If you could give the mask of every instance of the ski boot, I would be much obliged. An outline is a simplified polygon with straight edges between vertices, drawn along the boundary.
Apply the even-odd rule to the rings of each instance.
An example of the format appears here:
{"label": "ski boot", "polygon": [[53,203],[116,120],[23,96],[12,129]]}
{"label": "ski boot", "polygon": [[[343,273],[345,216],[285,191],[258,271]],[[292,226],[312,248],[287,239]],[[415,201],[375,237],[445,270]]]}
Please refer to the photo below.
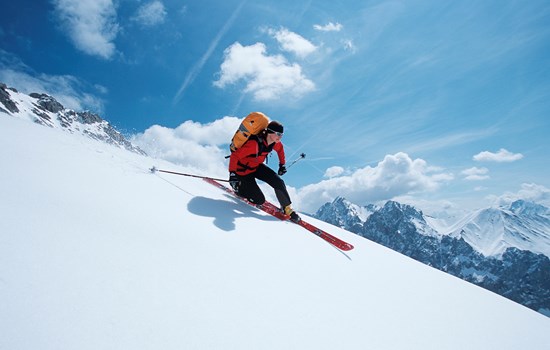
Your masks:
{"label": "ski boot", "polygon": [[282,209],[285,215],[289,216],[291,221],[295,223],[297,223],[301,221],[301,219],[299,215],[292,209],[290,205],[288,205]]}

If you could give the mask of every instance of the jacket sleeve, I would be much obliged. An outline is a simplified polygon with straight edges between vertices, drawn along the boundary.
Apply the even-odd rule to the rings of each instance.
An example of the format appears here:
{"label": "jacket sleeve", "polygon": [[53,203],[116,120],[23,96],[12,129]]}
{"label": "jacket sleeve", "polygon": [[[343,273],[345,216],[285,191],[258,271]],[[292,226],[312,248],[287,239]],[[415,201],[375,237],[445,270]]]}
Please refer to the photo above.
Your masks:
{"label": "jacket sleeve", "polygon": [[279,164],[282,165],[286,164],[285,153],[284,151],[284,147],[282,142],[279,142],[274,145],[273,149],[277,152],[279,160]]}

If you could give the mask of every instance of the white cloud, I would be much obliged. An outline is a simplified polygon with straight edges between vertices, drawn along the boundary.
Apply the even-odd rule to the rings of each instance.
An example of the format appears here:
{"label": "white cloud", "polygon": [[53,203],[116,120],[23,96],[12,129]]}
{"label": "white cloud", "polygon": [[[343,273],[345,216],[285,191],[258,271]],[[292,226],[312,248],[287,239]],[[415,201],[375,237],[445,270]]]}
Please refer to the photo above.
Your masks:
{"label": "white cloud", "polygon": [[[397,202],[410,205],[421,210],[424,214],[437,219],[437,223],[447,226],[453,223],[460,218],[464,217],[465,213],[464,209],[460,208],[454,203],[445,199],[428,199],[418,198],[418,196],[405,195],[392,198]],[[433,225],[435,223],[428,218]]]}
{"label": "white cloud", "polygon": [[35,92],[38,93],[45,93],[52,96],[66,108],[72,109],[76,111],[89,110],[101,114],[104,109],[104,100],[96,93],[103,94],[103,89],[91,88],[74,76],[66,75],[59,76],[42,74],[35,76],[22,72],[3,68],[0,72],[0,80],[22,92],[28,94]]}
{"label": "white cloud", "polygon": [[110,59],[115,52],[115,46],[113,42],[116,37],[120,27],[116,21],[116,10],[112,0],[53,0],[53,4],[56,10],[56,14],[63,28],[72,41],[76,48],[90,55],[98,56],[105,59]]}
{"label": "white cloud", "polygon": [[435,172],[435,168],[429,167],[423,159],[412,159],[406,154],[401,152],[394,155],[388,155],[374,168],[369,166],[357,170],[349,176],[342,176],[322,181],[318,183],[306,186],[298,190],[296,201],[301,210],[308,211],[314,211],[327,201],[331,201],[338,196],[342,196],[355,203],[373,203],[378,201],[391,199],[395,197],[418,192],[436,190],[441,184],[453,179],[451,174],[439,172]]}
{"label": "white cloud", "polygon": [[523,154],[519,153],[514,154],[502,148],[497,153],[493,153],[488,151],[484,151],[474,156],[473,155],[473,160],[477,161],[500,162],[511,162],[519,160],[523,158]]}
{"label": "white cloud", "polygon": [[297,63],[291,64],[282,56],[278,55],[270,56],[266,54],[266,47],[263,43],[259,43],[249,46],[243,46],[237,42],[226,49],[224,53],[224,61],[221,66],[220,79],[214,82],[215,86],[223,88],[227,85],[236,83],[237,81],[244,80],[246,84],[244,91],[252,93],[255,99],[260,100],[272,100],[277,99],[287,94],[297,97],[314,90],[315,86],[313,82],[308,79],[303,75],[301,67]]}
{"label": "white cloud", "polygon": [[144,4],[140,6],[136,14],[132,19],[146,26],[152,26],[163,23],[167,14],[166,10],[162,2],[157,0],[149,3]]}
{"label": "white cloud", "polygon": [[353,53],[355,53],[357,49],[352,40],[348,39],[344,39],[346,40],[342,40],[341,42],[344,47],[344,49]]}
{"label": "white cloud", "polygon": [[513,202],[520,199],[537,203],[542,204],[546,206],[550,206],[550,189],[546,188],[545,186],[532,183],[523,183],[520,190],[515,193],[511,192],[507,192],[500,196],[493,196],[492,198],[497,205],[507,206]]}
{"label": "white cloud", "polygon": [[278,41],[281,46],[282,50],[293,53],[299,57],[303,58],[316,51],[318,48],[309,41],[298,34],[290,31],[285,28],[278,30],[269,29],[268,33]]}
{"label": "white cloud", "polygon": [[[183,166],[194,168],[211,176],[227,176],[227,168],[225,156],[230,154],[228,145],[242,119],[234,117],[226,117],[207,124],[191,121],[187,121],[174,129],[155,125],[149,128],[142,133],[132,136],[131,141],[137,145],[153,157],[164,159]],[[228,147],[220,147],[226,145]]]}
{"label": "white cloud", "polygon": [[[452,175],[439,168],[430,166],[423,159],[411,159],[406,153],[398,153],[394,155],[388,155],[374,167],[369,166],[359,169],[348,175],[345,169],[336,166],[327,169],[326,176],[336,176],[329,179],[299,189],[287,187],[297,208],[302,211],[313,212],[326,202],[331,201],[338,196],[343,196],[357,204],[372,203],[405,196],[421,192],[437,190],[441,185],[453,179]],[[130,140],[152,156],[169,161],[196,170],[198,174],[206,174],[210,176],[221,177],[227,176],[227,161],[224,157],[229,154],[228,144],[242,119],[234,117],[225,117],[212,123],[204,124],[187,120],[175,129],[154,125],[141,134],[134,135]],[[262,184],[266,194],[270,199],[275,201],[266,185]]]}
{"label": "white cloud", "polygon": [[102,113],[104,106],[104,100],[99,96],[107,93],[107,89],[100,85],[91,85],[71,75],[54,75],[40,74],[35,72],[17,57],[7,52],[0,49],[0,81],[26,94],[35,93],[46,93],[56,98],[64,107],[79,111],[87,109],[97,113]]}
{"label": "white cloud", "polygon": [[490,177],[488,174],[489,170],[487,168],[483,168],[471,167],[473,168],[466,169],[461,172],[465,177],[466,180],[476,181],[489,179]]}
{"label": "white cloud", "polygon": [[334,166],[327,169],[324,175],[324,177],[331,178],[339,176],[343,174],[345,170],[344,169],[344,168],[338,166]]}
{"label": "white cloud", "polygon": [[339,31],[344,27],[339,23],[337,23],[335,24],[331,22],[323,26],[317,24],[312,27],[315,29],[315,30],[328,32],[329,31]]}

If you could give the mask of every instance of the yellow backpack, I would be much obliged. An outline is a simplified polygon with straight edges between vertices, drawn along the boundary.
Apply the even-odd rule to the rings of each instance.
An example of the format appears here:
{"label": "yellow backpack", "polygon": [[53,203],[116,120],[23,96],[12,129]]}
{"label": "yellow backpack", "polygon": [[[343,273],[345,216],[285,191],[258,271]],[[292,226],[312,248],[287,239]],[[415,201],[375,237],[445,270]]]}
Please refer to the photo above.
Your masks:
{"label": "yellow backpack", "polygon": [[251,135],[256,135],[266,129],[269,123],[269,118],[264,114],[260,112],[252,112],[242,121],[238,129],[233,136],[232,141],[230,147],[231,152],[235,151],[239,148],[248,140]]}

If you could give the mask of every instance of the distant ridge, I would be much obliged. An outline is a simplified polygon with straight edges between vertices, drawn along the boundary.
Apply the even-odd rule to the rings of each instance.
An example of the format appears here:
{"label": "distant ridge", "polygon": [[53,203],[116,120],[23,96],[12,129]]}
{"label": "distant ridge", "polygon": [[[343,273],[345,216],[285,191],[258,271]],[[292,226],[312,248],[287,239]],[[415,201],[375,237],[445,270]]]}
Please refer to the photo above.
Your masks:
{"label": "distant ridge", "polygon": [[363,208],[339,196],[333,202],[324,204],[316,213],[315,217],[355,233],[419,261],[499,294],[544,314],[550,317],[550,210],[540,204],[519,200],[506,207],[482,209],[469,214],[450,227],[436,229],[422,212],[411,206],[390,201],[380,208],[370,205]]}
{"label": "distant ridge", "polygon": [[29,120],[38,124],[67,131],[71,133],[78,133],[97,140],[120,147],[139,154],[145,155],[145,152],[130,142],[118,131],[113,126],[96,114],[89,111],[76,111],[66,108],[53,97],[43,93],[32,93],[27,95],[5,84],[0,82],[0,113],[4,113],[16,117]]}

